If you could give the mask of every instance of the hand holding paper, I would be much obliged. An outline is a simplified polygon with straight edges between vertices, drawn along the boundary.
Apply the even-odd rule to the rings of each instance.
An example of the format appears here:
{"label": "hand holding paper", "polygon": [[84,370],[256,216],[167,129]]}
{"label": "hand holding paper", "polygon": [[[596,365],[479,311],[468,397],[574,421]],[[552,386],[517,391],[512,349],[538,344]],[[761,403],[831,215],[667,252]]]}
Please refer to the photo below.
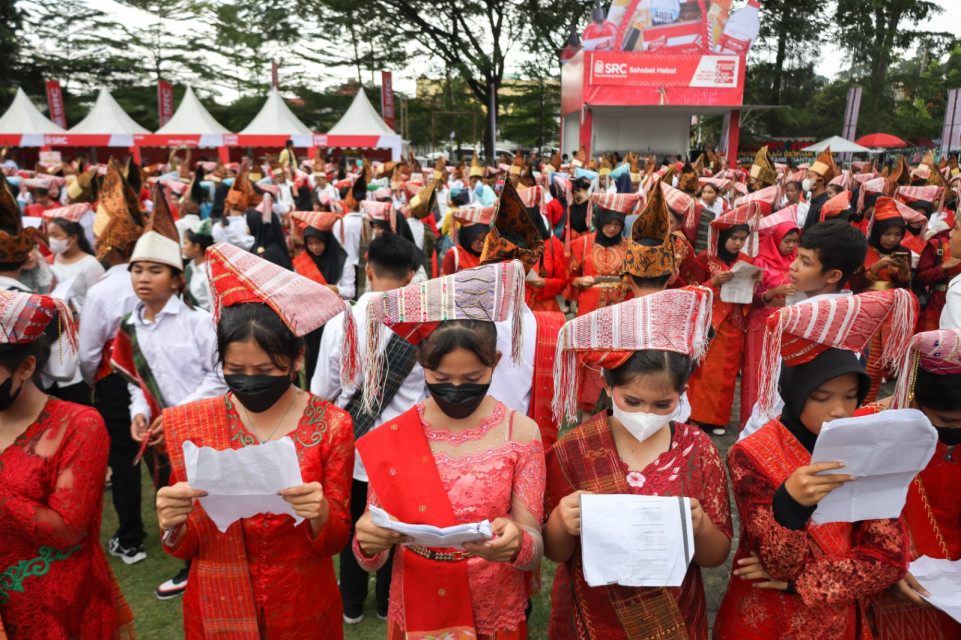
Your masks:
{"label": "hand holding paper", "polygon": [[750,304],[753,300],[753,296],[757,274],[762,272],[761,268],[746,262],[738,262],[731,268],[730,273],[734,274],[733,278],[721,286],[720,293],[721,300],[725,302],[743,304]]}
{"label": "hand holding paper", "polygon": [[207,492],[207,496],[199,499],[200,503],[221,532],[225,532],[234,521],[263,513],[286,514],[294,518],[296,525],[303,520],[294,509],[278,492],[284,489],[304,485],[294,443],[288,436],[279,440],[242,448],[219,451],[209,447],[197,447],[191,440],[183,443],[184,460],[189,484],[192,489]]}
{"label": "hand holding paper", "polygon": [[441,528],[430,525],[405,523],[391,519],[383,509],[371,505],[369,509],[372,523],[379,527],[400,533],[411,538],[409,542],[403,543],[428,547],[462,549],[464,543],[475,542],[484,542],[492,539],[493,535],[489,521],[485,520],[478,523],[464,524]]}
{"label": "hand holding paper", "polygon": [[957,621],[961,623],[961,560],[934,559],[927,556],[922,556],[910,564],[909,569],[919,583],[928,593],[920,595],[932,605],[943,611]]}

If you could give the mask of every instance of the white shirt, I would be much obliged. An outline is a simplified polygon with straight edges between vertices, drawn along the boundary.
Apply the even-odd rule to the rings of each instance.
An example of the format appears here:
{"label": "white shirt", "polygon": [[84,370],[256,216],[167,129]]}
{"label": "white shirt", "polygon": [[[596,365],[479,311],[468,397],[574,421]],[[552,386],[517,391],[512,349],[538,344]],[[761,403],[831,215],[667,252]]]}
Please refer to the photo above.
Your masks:
{"label": "white shirt", "polygon": [[330,198],[331,202],[336,202],[341,200],[339,190],[331,184],[329,182],[322,188],[317,185],[316,180],[310,175],[309,181],[312,187],[318,191],[318,196],[323,193],[327,193]]}
{"label": "white shirt", "polygon": [[191,260],[191,276],[188,288],[191,295],[196,302],[198,306],[206,311],[211,312],[212,295],[207,275],[206,264],[197,264],[196,260]]}
{"label": "white shirt", "polygon": [[[743,427],[738,438],[738,442],[757,431],[768,422],[768,418],[760,411],[758,403],[755,403],[750,417]],[[836,293],[821,294],[795,302],[794,304],[801,304],[843,297],[853,295],[853,292],[846,289]],[[784,404],[783,398],[779,395],[776,396],[773,410],[775,416],[780,414],[783,410]],[[779,374],[781,364],[776,374]]]}
{"label": "white shirt", "polygon": [[723,214],[724,212],[723,202],[719,196],[714,202],[713,205],[709,205],[702,200],[704,199],[699,200],[698,203],[702,208],[711,211],[714,215],[715,218]]}
{"label": "white shirt", "polygon": [[81,318],[79,326],[79,354],[80,366],[84,381],[92,387],[96,373],[102,359],[104,346],[115,337],[118,328],[123,317],[132,311],[139,301],[134,291],[128,265],[124,263],[111,267],[87,292],[85,303],[85,312]]}
{"label": "white shirt", "polygon": [[356,294],[356,285],[357,273],[356,266],[349,263],[349,255],[344,264],[341,276],[337,283],[333,283],[338,289],[338,294],[342,299],[349,300],[353,299]]}
{"label": "white shirt", "polygon": [[[216,350],[216,330],[211,314],[201,309],[190,309],[178,296],[171,296],[164,308],[158,313],[154,322],[148,322],[143,318],[144,302],[138,302],[127,323],[135,328],[139,348],[147,362],[167,408],[199,400],[225,394],[227,387],[215,362]],[[139,386],[127,384],[131,395],[130,413],[131,419],[138,414],[144,414],[149,422],[152,417],[145,397]]]}
{"label": "white shirt", "polygon": [[59,260],[60,256],[56,256],[51,266],[58,283],[65,282],[74,277],[75,279],[70,292],[70,299],[81,318],[83,314],[83,308],[89,288],[96,284],[105,272],[104,268],[94,256],[85,253],[81,260],[71,263],[64,263]]}
{"label": "white shirt", "polygon": [[[340,378],[340,359],[343,342],[343,313],[326,322],[319,349],[316,368],[310,383],[310,392],[332,402],[339,408],[346,408],[348,402],[364,381],[360,371],[355,381],[342,382]],[[374,422],[374,428],[395,418],[427,397],[423,369],[416,361],[411,371],[389,403],[383,408],[379,416]],[[382,294],[376,292],[367,292],[360,297],[352,309],[358,333],[358,346],[361,362],[367,362],[366,310],[370,301]],[[353,476],[356,481],[369,482],[361,457],[358,453],[355,457]],[[387,343],[392,332],[385,326],[379,325],[379,330],[383,332],[383,346]]]}
{"label": "white shirt", "polygon": [[805,226],[808,213],[810,209],[810,204],[806,202],[799,202],[797,205],[797,224],[799,228],[803,229]]}
{"label": "white shirt", "polygon": [[522,332],[523,338],[521,361],[516,366],[511,356],[512,318],[495,323],[497,334],[497,350],[501,352],[501,359],[494,371],[491,385],[488,394],[503,402],[507,407],[528,416],[532,389],[537,337],[537,324],[535,315],[527,305],[523,304]]}
{"label": "white shirt", "polygon": [[359,252],[363,220],[362,214],[358,212],[351,212],[344,215],[342,219],[336,221],[332,228],[332,233],[347,253],[347,260],[345,266],[356,267],[359,262]]}
{"label": "white shirt", "polygon": [[247,232],[246,216],[228,216],[226,219],[228,223],[226,227],[219,222],[212,225],[212,236],[215,242],[225,242],[234,245],[249,252],[255,243],[255,238]]}
{"label": "white shirt", "polygon": [[411,217],[407,221],[412,234],[414,238],[414,243],[422,252],[424,249],[425,225],[422,221]]}
{"label": "white shirt", "polygon": [[961,274],[953,278],[949,283],[947,292],[945,305],[940,316],[939,325],[939,329],[956,329],[961,328]]}

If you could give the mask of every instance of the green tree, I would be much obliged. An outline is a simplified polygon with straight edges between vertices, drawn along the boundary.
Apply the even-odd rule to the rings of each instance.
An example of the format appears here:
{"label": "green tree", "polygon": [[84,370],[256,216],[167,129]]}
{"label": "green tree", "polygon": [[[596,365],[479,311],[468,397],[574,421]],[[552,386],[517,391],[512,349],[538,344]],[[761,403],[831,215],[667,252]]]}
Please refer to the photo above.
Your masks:
{"label": "green tree", "polygon": [[126,39],[127,45],[137,52],[139,58],[146,62],[147,76],[152,79],[174,80],[198,74],[204,79],[209,65],[202,63],[198,58],[190,43],[195,40],[196,34],[188,36],[175,33],[174,26],[179,24],[182,31],[190,31],[190,22],[196,19],[203,6],[192,0],[123,0],[124,4],[144,12],[150,16],[151,20],[149,26],[143,27],[127,24],[120,25]]}
{"label": "green tree", "polygon": [[[15,83],[14,72],[19,59],[20,33],[22,26],[22,16],[20,11],[16,6],[16,0],[0,0],[0,88],[12,88]],[[0,103],[5,109],[13,97],[14,91],[0,91]]]}
{"label": "green tree", "polygon": [[767,75],[766,85],[769,89],[769,95],[764,96],[764,103],[774,105],[782,105],[782,88],[792,75],[787,71],[793,67],[806,66],[805,54],[816,51],[819,43],[826,39],[827,13],[820,5],[798,3],[791,0],[765,0],[762,5],[761,30],[757,41],[752,49],[758,53],[773,53],[774,57]]}

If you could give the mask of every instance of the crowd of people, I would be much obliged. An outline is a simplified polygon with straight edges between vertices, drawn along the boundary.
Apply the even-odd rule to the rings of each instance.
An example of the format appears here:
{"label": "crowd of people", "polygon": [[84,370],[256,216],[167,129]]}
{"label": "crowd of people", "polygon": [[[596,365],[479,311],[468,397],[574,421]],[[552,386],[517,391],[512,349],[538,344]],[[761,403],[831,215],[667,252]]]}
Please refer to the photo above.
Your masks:
{"label": "crowd of people", "polygon": [[[22,169],[5,149],[0,180],[0,574],[0,639],[133,638],[133,614],[107,560],[108,553],[129,566],[146,560],[144,509],[156,509],[163,549],[184,567],[155,590],[159,599],[182,597],[185,638],[335,638],[363,619],[372,573],[376,606],[391,639],[524,639],[544,557],[558,565],[549,595],[551,639],[707,639],[710,630],[701,568],[725,564],[734,538],[728,476],[741,526],[731,576],[713,628],[714,639],[961,639],[961,624],[928,604],[908,564],[919,557],[961,558],[961,458],[961,224],[955,216],[961,171],[955,157],[839,167],[829,149],[805,167],[775,165],[764,147],[743,170],[708,150],[691,161],[658,161],[635,154],[514,159],[423,167],[414,159],[381,163],[318,155],[302,160],[290,144],[280,154],[228,164],[171,153],[167,163],[90,165],[84,157]],[[818,525],[811,517],[821,499],[854,479],[841,461],[811,463],[811,453],[825,422],[901,408],[919,408],[938,431],[936,454],[911,484],[901,518]],[[689,497],[694,556],[680,587],[589,586],[581,550],[580,496],[584,493]],[[279,492],[293,513],[257,513],[220,530],[203,506],[207,492],[191,487],[183,445],[234,450],[290,439],[304,483]],[[488,520],[494,537],[456,549],[426,547],[374,522],[374,506],[399,521],[445,526]],[[105,484],[119,522],[105,549],[99,540]],[[142,505],[141,460],[149,467],[156,505]],[[731,450],[721,453],[709,435],[739,434]],[[880,398],[884,381],[895,383],[893,396]]]}

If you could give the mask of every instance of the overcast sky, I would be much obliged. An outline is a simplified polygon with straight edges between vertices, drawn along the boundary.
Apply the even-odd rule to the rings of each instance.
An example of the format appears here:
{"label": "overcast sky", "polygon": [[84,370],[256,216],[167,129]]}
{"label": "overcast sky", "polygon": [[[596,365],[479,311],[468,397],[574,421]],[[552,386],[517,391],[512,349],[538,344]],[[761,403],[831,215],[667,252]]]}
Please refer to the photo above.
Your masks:
{"label": "overcast sky", "polygon": [[[953,31],[956,35],[961,36],[961,0],[933,0],[945,9],[942,13],[922,26],[927,29],[941,31]],[[824,55],[821,56],[817,69],[820,74],[830,78],[836,76],[839,70],[847,67],[849,63],[844,52],[841,48],[829,43],[823,46]],[[151,19],[147,14],[112,0],[96,0],[107,11],[122,21],[149,24]],[[420,65],[411,65],[405,69],[393,70],[393,83],[395,90],[411,95],[415,94],[415,83],[421,69]],[[332,80],[323,84],[332,85],[339,81],[351,80],[355,76],[347,69],[332,70],[326,69],[318,69],[318,74],[327,76]],[[189,24],[171,24],[171,30],[196,37],[196,31]],[[508,73],[512,73],[511,63],[517,64],[518,60],[509,55],[508,60]],[[237,97],[225,91],[222,99],[231,100]],[[280,68],[281,89],[284,82],[284,67]],[[744,5],[744,0],[735,0],[735,6]],[[515,46],[513,57],[515,58],[519,55]],[[265,67],[264,75],[269,74],[269,69]],[[602,4],[608,4],[607,0],[602,0]]]}

